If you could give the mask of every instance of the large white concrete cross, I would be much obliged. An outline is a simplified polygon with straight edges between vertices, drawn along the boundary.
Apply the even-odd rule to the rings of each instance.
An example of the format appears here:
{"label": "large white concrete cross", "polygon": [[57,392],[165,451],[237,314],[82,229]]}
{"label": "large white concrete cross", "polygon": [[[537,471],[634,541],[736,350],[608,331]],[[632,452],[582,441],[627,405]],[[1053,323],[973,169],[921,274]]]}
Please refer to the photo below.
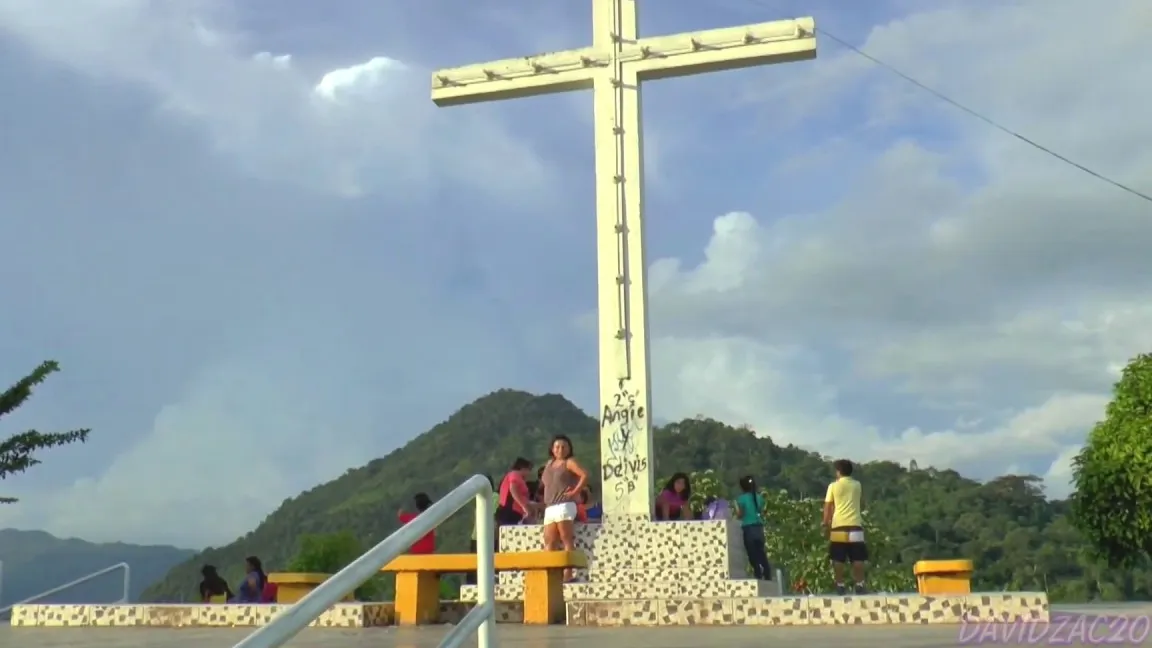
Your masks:
{"label": "large white concrete cross", "polygon": [[816,58],[815,20],[807,18],[641,39],[637,35],[637,0],[593,0],[593,47],[517,58],[436,71],[432,78],[432,99],[439,107],[515,98],[591,88],[594,98],[595,175],[598,270],[600,436],[602,471],[602,500],[606,516],[651,516],[653,503],[653,475],[645,257],[643,239],[643,182],[640,81]]}

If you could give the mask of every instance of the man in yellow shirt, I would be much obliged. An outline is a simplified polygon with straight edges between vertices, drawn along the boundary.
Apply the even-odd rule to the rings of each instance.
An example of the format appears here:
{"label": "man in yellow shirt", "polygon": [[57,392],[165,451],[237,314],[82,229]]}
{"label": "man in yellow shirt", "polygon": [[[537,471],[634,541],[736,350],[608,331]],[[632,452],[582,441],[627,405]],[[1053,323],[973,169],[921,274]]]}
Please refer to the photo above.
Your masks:
{"label": "man in yellow shirt", "polygon": [[823,527],[829,537],[829,552],[836,584],[837,593],[842,595],[846,593],[844,578],[846,565],[851,562],[855,594],[865,594],[865,568],[869,557],[863,531],[862,509],[863,503],[861,483],[852,478],[854,466],[849,460],[841,459],[833,463],[837,479],[829,485],[825,499],[823,518]]}

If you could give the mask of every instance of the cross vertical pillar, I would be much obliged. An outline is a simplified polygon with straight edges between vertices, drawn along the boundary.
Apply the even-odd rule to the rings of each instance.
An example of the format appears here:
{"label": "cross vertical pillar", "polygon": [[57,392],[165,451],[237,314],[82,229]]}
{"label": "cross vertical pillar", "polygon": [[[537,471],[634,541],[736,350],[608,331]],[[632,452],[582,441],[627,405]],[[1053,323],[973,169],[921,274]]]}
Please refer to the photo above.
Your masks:
{"label": "cross vertical pillar", "polygon": [[815,25],[811,17],[647,38],[638,38],[636,0],[592,0],[594,44],[587,48],[489,62],[433,72],[432,96],[437,105],[446,106],[500,100],[592,88],[594,97],[594,118],[598,299],[601,497],[606,518],[651,518],[653,503],[653,469],[644,230],[640,82],[761,65],[806,60],[816,57]]}
{"label": "cross vertical pillar", "polygon": [[594,75],[596,223],[598,259],[598,306],[601,484],[604,517],[651,517],[653,503],[651,406],[650,395],[645,252],[644,248],[643,179],[640,84],[635,66],[624,64],[622,53],[637,41],[636,0],[593,0],[594,48],[612,53],[607,65]]}

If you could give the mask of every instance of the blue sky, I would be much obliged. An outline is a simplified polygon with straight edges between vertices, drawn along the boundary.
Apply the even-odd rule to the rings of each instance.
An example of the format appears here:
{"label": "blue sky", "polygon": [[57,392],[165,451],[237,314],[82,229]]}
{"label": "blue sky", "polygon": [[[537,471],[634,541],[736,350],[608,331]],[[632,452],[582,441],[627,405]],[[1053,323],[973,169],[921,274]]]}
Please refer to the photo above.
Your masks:
{"label": "blue sky", "polygon": [[[437,110],[427,96],[430,69],[587,45],[591,4],[582,1],[286,2],[74,0],[66,13],[29,0],[0,0],[0,82],[6,91],[0,141],[1,364],[13,380],[47,357],[65,368],[4,429],[94,427],[89,445],[53,451],[38,469],[2,485],[24,503],[0,510],[0,524],[92,538],[199,545],[225,542],[252,527],[285,498],[395,448],[474,398],[502,386],[562,393],[590,411],[595,408],[595,341],[587,324],[595,302],[590,95],[576,94]],[[950,466],[981,477],[1016,470],[1045,475],[1053,495],[1067,492],[1067,461],[1103,408],[1119,365],[1152,345],[1145,242],[1152,233],[1152,208],[967,116],[824,38],[817,61],[650,84],[644,91],[655,415],[664,420],[703,413],[823,452]],[[647,0],[641,4],[641,32],[648,35],[810,15],[827,29],[967,104],[1100,171],[1139,186],[1152,170],[1147,114],[1152,47],[1138,30],[1149,9],[1135,0],[1109,0],[1114,36],[1069,47],[1084,18],[1072,0],[881,3]]]}

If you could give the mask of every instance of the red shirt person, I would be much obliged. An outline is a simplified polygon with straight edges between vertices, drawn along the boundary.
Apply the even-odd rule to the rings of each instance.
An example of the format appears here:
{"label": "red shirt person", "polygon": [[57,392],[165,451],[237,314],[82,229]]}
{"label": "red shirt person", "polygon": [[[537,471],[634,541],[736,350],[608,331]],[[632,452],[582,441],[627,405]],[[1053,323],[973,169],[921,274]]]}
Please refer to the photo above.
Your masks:
{"label": "red shirt person", "polygon": [[[432,501],[426,493],[421,492],[414,495],[414,503],[418,512],[413,514],[402,509],[398,513],[398,518],[401,524],[407,524],[413,520],[426,510],[432,505]],[[408,553],[413,554],[430,554],[435,552],[435,531],[431,530],[411,546]]]}
{"label": "red shirt person", "polygon": [[502,480],[499,489],[496,517],[498,524],[518,524],[526,517],[533,513],[532,495],[527,480],[532,470],[532,463],[527,459],[520,457],[514,461],[509,471]]}

